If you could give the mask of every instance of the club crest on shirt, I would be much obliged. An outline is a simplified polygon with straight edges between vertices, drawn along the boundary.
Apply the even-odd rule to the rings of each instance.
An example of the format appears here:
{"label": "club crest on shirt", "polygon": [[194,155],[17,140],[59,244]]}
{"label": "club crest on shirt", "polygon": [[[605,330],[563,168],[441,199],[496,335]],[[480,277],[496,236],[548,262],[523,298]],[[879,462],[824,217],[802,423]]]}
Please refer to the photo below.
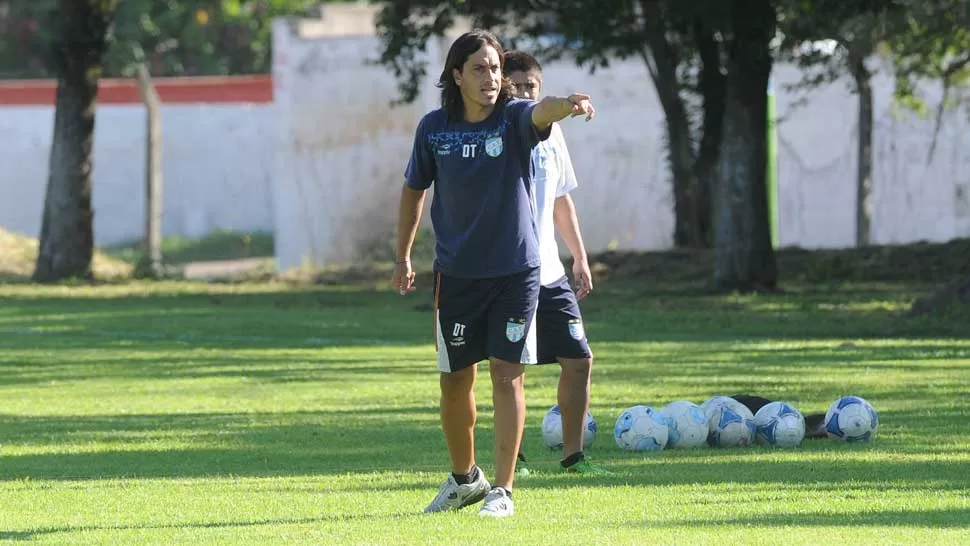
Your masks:
{"label": "club crest on shirt", "polygon": [[503,140],[501,135],[494,135],[489,137],[485,141],[485,150],[488,156],[493,157],[498,157],[503,152]]}
{"label": "club crest on shirt", "polygon": [[517,343],[523,339],[525,335],[525,319],[516,319],[510,318],[507,322],[505,335],[508,340],[513,343]]}
{"label": "club crest on shirt", "polygon": [[585,337],[585,333],[583,325],[581,320],[577,319],[569,320],[568,326],[568,330],[571,337],[576,340],[581,340]]}

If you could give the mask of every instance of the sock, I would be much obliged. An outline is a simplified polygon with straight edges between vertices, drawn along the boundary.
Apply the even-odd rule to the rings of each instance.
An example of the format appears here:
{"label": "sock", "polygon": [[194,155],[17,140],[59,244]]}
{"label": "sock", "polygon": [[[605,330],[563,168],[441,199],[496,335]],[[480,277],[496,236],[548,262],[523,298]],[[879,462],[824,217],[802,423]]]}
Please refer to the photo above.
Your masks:
{"label": "sock", "polygon": [[469,474],[461,474],[451,473],[458,485],[465,485],[473,482],[477,479],[479,470],[477,466],[474,466]]}
{"label": "sock", "polygon": [[520,452],[517,456],[518,461],[523,462],[521,463],[526,463],[526,457]]}
{"label": "sock", "polygon": [[512,491],[503,487],[499,486],[497,486],[493,489],[500,489],[504,491],[507,497],[511,499],[512,497]]}
{"label": "sock", "polygon": [[561,467],[567,468],[572,466],[584,460],[584,453],[582,451],[571,454],[567,457],[561,461]]}

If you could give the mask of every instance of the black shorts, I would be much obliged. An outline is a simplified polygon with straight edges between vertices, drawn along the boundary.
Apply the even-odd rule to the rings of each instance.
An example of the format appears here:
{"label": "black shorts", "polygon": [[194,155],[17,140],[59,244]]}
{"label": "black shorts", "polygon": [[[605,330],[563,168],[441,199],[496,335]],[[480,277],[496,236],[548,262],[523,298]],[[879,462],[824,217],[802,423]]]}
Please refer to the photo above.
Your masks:
{"label": "black shorts", "polygon": [[515,363],[531,364],[537,361],[535,317],[539,294],[539,282],[538,267],[504,277],[477,279],[459,278],[435,273],[435,320],[438,367],[441,372],[456,372],[491,357]]}
{"label": "black shorts", "polygon": [[564,276],[552,285],[540,287],[538,310],[536,316],[538,336],[538,364],[556,363],[558,358],[583,359],[592,357],[577,299],[570,285],[568,277]]}

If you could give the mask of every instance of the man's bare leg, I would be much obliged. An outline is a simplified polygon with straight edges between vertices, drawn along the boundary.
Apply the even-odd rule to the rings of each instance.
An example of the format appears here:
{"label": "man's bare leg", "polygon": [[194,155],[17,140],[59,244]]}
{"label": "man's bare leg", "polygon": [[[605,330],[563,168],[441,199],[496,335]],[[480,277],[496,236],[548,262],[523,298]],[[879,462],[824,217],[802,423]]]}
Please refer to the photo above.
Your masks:
{"label": "man's bare leg", "polygon": [[456,372],[440,373],[440,415],[443,431],[452,463],[452,472],[457,475],[468,475],[475,465],[474,446],[474,429],[477,418],[477,414],[474,391],[474,386],[477,374],[477,364]]}
{"label": "man's bare leg", "polygon": [[508,491],[512,491],[516,461],[525,422],[524,365],[495,358],[489,360],[493,391],[495,439],[495,456],[496,472],[492,487],[501,487]]}
{"label": "man's bare leg", "polygon": [[585,419],[589,404],[592,358],[576,359],[559,358],[561,370],[558,388],[558,402],[561,414],[563,438],[563,459],[583,451],[583,438]]}

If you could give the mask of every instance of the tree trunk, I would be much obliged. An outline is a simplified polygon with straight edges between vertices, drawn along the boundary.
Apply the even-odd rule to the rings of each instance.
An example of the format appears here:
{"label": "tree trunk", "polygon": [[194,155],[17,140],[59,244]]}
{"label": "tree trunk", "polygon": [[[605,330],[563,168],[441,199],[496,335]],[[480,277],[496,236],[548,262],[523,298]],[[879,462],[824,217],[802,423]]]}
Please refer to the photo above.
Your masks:
{"label": "tree trunk", "polygon": [[145,254],[136,265],[135,278],[160,279],[163,275],[162,256],[163,184],[162,180],[161,131],[161,102],[146,65],[140,64],[137,74],[137,82],[146,113],[146,130],[145,151],[146,155],[145,176],[146,199],[145,206]]}
{"label": "tree trunk", "polygon": [[673,180],[674,208],[675,217],[674,244],[678,248],[702,246],[702,238],[695,204],[697,200],[698,181],[694,167],[695,163],[691,133],[683,102],[679,97],[664,109],[667,129],[669,162]]}
{"label": "tree trunk", "polygon": [[873,184],[872,175],[873,107],[873,94],[870,78],[870,74],[864,63],[864,56],[850,53],[851,70],[856,86],[858,102],[858,131],[857,154],[858,155],[856,221],[856,247],[867,247],[871,241],[872,197]]}
{"label": "tree trunk", "polygon": [[700,237],[699,245],[709,249],[714,243],[712,205],[712,197],[718,175],[717,166],[722,142],[726,92],[725,86],[726,78],[722,71],[722,52],[718,41],[714,39],[714,29],[708,26],[702,16],[695,19],[694,32],[702,65],[700,76],[700,91],[703,98],[703,111],[702,132],[698,154],[694,169],[697,187],[694,196],[694,217]]}
{"label": "tree trunk", "polygon": [[667,21],[659,3],[648,0],[640,0],[644,16],[646,49],[641,52],[655,86],[665,117],[669,161],[673,183],[675,225],[674,230],[674,246],[679,247],[701,247],[701,238],[694,206],[697,179],[694,171],[695,155],[686,106],[680,94],[680,83],[677,76],[678,56],[674,46],[667,40]]}
{"label": "tree trunk", "polygon": [[731,5],[731,41],[728,54],[727,94],[719,168],[719,183],[716,189],[715,219],[715,288],[720,291],[774,291],[777,287],[777,269],[771,238],[767,199],[766,168],[767,87],[772,65],[770,46],[776,27],[776,16],[770,0],[734,0]]}
{"label": "tree trunk", "polygon": [[42,221],[39,252],[33,279],[39,282],[52,282],[70,278],[90,278],[93,249],[93,213],[91,203],[92,154],[96,98],[108,26],[115,7],[115,0],[61,0],[58,5],[58,27],[53,39],[51,55],[58,79],[54,128],[49,163],[49,175]]}

